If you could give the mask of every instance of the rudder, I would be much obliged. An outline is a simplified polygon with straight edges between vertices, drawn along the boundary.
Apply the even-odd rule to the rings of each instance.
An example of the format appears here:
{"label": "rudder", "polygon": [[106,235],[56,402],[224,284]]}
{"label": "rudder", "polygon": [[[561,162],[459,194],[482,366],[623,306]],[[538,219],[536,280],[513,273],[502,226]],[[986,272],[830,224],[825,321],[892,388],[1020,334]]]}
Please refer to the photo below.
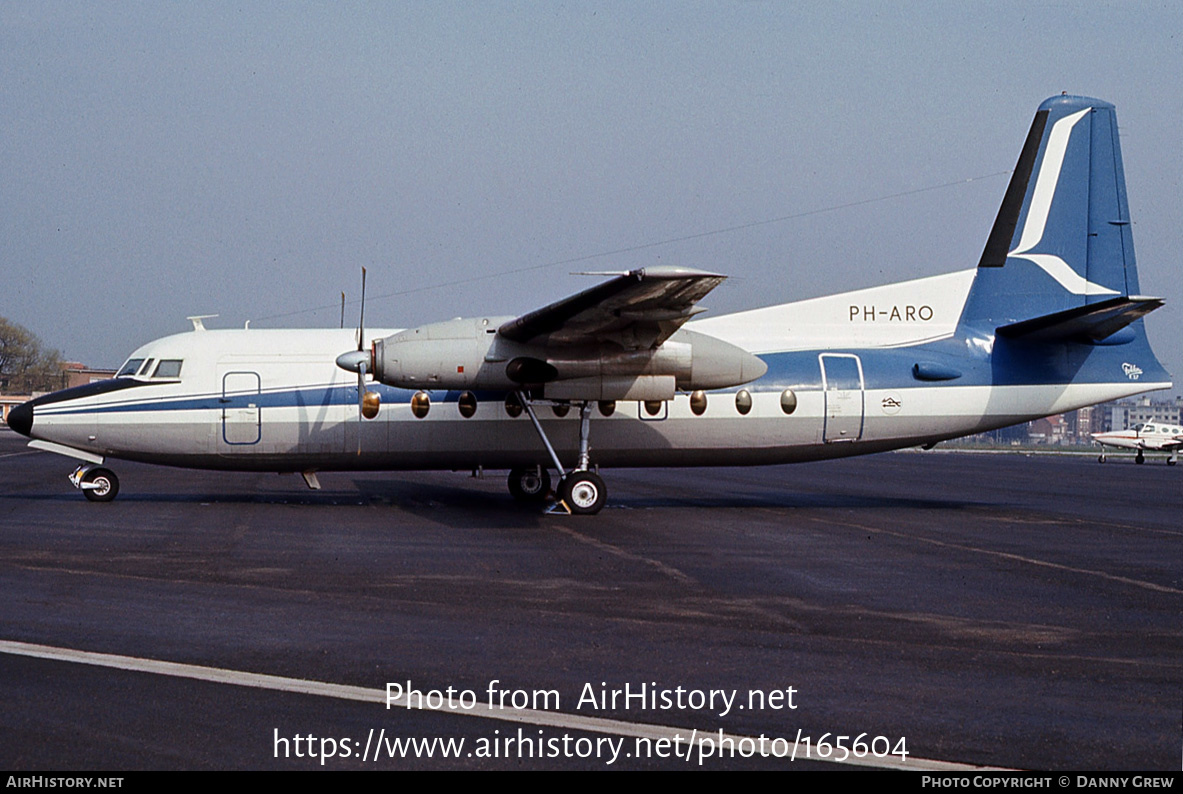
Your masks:
{"label": "rudder", "polygon": [[984,250],[960,323],[988,333],[994,328],[1139,293],[1115,111],[1112,104],[1091,98],[1065,95],[1047,99],[1038,109]]}

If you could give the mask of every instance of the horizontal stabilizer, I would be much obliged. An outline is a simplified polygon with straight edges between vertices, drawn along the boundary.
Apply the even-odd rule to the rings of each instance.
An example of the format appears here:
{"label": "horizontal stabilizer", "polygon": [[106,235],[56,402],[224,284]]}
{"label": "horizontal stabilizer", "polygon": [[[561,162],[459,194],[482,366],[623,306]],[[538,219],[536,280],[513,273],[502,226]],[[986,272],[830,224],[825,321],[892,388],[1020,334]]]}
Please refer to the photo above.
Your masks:
{"label": "horizontal stabilizer", "polygon": [[998,335],[1006,338],[1040,342],[1060,342],[1075,341],[1089,343],[1100,343],[1138,319],[1163,305],[1163,299],[1138,296],[1123,296],[1044,315],[1039,317],[1001,326],[995,330]]}

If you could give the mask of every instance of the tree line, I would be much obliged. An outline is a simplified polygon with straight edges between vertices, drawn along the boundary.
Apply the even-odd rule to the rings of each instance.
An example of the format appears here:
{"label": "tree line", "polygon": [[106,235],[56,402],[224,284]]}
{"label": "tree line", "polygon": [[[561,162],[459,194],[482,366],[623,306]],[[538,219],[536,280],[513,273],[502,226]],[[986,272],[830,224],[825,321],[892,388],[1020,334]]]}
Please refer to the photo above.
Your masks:
{"label": "tree line", "polygon": [[27,395],[33,392],[50,391],[66,387],[67,375],[62,367],[62,358],[59,351],[46,349],[31,331],[0,316],[0,394]]}

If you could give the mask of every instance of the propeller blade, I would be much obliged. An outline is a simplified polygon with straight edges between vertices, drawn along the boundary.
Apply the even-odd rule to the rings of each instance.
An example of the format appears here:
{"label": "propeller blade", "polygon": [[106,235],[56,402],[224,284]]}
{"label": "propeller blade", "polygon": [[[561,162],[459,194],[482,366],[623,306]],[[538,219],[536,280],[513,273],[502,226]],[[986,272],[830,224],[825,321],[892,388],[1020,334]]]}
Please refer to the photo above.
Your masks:
{"label": "propeller blade", "polygon": [[[362,267],[361,301],[357,337],[357,349],[339,355],[336,359],[336,365],[342,369],[357,373],[358,407],[358,455],[362,453],[362,428],[364,418],[376,418],[379,409],[380,399],[380,392],[369,392],[366,388],[365,378],[370,360],[370,352],[365,350],[364,312],[366,277],[366,268]],[[344,314],[344,293],[342,293],[342,323]]]}
{"label": "propeller blade", "polygon": [[363,407],[365,395],[365,387],[364,380],[366,368],[365,360],[358,361],[358,416],[359,422],[358,427],[357,438],[358,444],[357,453],[360,457],[362,450]]}

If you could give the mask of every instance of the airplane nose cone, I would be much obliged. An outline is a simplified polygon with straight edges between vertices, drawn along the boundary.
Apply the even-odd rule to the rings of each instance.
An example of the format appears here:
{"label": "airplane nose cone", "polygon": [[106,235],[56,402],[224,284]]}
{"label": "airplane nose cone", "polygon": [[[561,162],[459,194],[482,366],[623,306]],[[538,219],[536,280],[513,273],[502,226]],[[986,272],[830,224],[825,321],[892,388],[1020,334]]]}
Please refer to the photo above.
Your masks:
{"label": "airplane nose cone", "polygon": [[33,422],[34,412],[31,400],[13,408],[8,412],[7,423],[10,428],[23,435],[30,436]]}

